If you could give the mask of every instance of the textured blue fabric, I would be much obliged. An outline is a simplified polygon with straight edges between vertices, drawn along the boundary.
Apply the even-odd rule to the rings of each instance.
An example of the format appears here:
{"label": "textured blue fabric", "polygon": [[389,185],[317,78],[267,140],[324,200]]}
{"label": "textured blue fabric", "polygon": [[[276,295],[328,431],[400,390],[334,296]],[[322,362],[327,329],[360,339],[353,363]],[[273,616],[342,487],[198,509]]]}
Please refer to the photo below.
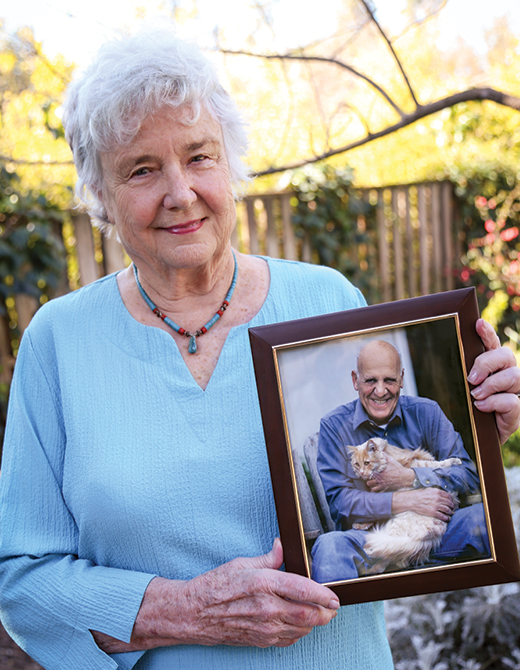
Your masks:
{"label": "textured blue fabric", "polygon": [[262,309],[250,323],[231,329],[207,389],[202,391],[189,372],[171,335],[133,320],[121,301],[114,274],[44,306],[35,316],[22,341],[13,381],[0,486],[0,599],[2,621],[15,640],[48,670],[66,670],[217,668],[222,670],[325,669],[387,670],[392,664],[385,634],[381,603],[344,607],[334,621],[288,649],[266,649],[184,646],[109,657],[97,648],[88,630],[98,630],[127,642],[146,586],[154,575],[186,580],[238,556],[255,556],[268,552],[278,531],[248,337],[248,327],[357,307],[364,303],[361,294],[336,272],[315,266],[270,260],[271,288]]}
{"label": "textured blue fabric", "polygon": [[365,482],[358,477],[352,466],[347,445],[354,446],[362,444],[372,437],[386,438],[389,443],[402,448],[411,449],[423,448],[432,454],[437,461],[455,457],[461,459],[462,465],[441,469],[424,467],[414,469],[421,487],[438,487],[461,494],[480,493],[479,481],[475,466],[464,448],[461,438],[435,401],[421,397],[401,396],[393,415],[385,427],[378,426],[370,420],[359,399],[338,407],[323,418],[320,424],[317,464],[329,504],[332,518],[338,530],[346,530],[357,522],[362,523],[388,519],[391,515],[392,492],[371,493]]}

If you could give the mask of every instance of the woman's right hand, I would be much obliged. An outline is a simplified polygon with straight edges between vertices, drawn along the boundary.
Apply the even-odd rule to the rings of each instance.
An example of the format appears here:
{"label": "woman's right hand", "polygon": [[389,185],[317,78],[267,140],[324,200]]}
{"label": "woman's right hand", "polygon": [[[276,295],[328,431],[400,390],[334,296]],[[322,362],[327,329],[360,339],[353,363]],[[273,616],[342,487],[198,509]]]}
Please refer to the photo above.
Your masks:
{"label": "woman's right hand", "polygon": [[279,571],[283,561],[282,545],[277,538],[268,554],[252,558],[238,558],[188,581],[175,581],[157,577],[151,581],[146,591],[133,630],[131,642],[127,644],[98,632],[92,632],[99,647],[108,653],[113,653],[184,644],[248,646],[265,647],[273,646],[282,647],[289,646],[310,632],[314,626],[325,625],[336,616],[340,601],[331,590],[304,577]]}

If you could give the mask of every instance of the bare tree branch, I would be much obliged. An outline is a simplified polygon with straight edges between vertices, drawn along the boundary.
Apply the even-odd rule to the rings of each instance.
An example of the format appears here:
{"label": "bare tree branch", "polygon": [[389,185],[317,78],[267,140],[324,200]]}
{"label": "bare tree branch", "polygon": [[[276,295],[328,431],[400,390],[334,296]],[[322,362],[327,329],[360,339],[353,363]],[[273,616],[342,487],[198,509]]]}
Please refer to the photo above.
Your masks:
{"label": "bare tree branch", "polygon": [[404,113],[384,89],[371,79],[351,66],[337,59],[333,58],[304,54],[259,54],[242,50],[234,50],[222,49],[221,52],[225,54],[238,55],[242,55],[269,60],[297,60],[322,62],[336,65],[341,68],[345,69],[366,82],[379,93],[398,114],[402,119],[406,116]]}
{"label": "bare tree branch", "polygon": [[366,0],[360,0],[378,30],[388,45],[399,68],[405,81],[411,96],[416,106],[421,107],[416,97],[410,82],[403,67],[401,62],[394,49],[392,43],[373,14],[372,10]]}
{"label": "bare tree branch", "polygon": [[520,98],[489,88],[474,88],[451,95],[444,98],[419,107],[413,112],[401,118],[399,122],[374,133],[368,133],[362,138],[351,143],[298,162],[277,167],[273,167],[256,172],[253,176],[261,176],[278,173],[286,170],[299,168],[312,163],[344,153],[392,133],[434,113],[462,102],[488,100],[516,110],[520,112]]}
{"label": "bare tree branch", "polygon": [[363,114],[356,107],[350,103],[342,102],[337,107],[333,114],[332,113],[331,119],[334,119],[336,115],[340,113],[344,109],[350,109],[365,129],[367,135],[370,136],[371,132],[370,127],[367,120]]}

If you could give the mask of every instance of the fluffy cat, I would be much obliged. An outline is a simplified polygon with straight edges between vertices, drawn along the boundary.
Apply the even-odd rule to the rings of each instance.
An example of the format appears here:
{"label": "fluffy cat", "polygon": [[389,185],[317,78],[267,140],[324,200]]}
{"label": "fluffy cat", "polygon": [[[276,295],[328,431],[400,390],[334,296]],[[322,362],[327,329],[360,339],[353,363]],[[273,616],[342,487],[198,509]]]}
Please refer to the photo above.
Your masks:
{"label": "fluffy cat", "polygon": [[[378,574],[385,571],[389,565],[401,568],[419,564],[426,560],[433,549],[439,546],[447,526],[446,522],[410,511],[397,514],[385,522],[377,524],[352,524],[355,529],[370,529],[364,549],[368,556],[376,561],[366,574]],[[389,444],[385,439],[373,438],[356,447],[349,447],[352,466],[358,476],[365,481],[369,480],[374,474],[383,472],[387,464],[387,455],[392,457],[402,465],[411,468],[423,467],[444,468],[461,464],[461,459],[451,458],[441,461],[435,461],[432,455],[424,449],[403,449]],[[453,500],[457,503],[456,495],[452,493]],[[397,490],[407,490],[407,486]]]}

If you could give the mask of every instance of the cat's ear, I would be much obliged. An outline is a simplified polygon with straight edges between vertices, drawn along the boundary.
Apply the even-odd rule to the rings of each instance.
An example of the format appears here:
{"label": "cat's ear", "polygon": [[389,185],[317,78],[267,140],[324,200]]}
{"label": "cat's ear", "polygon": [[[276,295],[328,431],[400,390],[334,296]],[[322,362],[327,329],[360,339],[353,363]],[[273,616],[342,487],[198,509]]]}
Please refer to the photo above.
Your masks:
{"label": "cat's ear", "polygon": [[377,450],[377,445],[374,440],[370,439],[369,439],[366,444],[367,448],[369,452],[373,452]]}
{"label": "cat's ear", "polygon": [[346,445],[348,450],[355,452],[357,448],[354,446]]}

